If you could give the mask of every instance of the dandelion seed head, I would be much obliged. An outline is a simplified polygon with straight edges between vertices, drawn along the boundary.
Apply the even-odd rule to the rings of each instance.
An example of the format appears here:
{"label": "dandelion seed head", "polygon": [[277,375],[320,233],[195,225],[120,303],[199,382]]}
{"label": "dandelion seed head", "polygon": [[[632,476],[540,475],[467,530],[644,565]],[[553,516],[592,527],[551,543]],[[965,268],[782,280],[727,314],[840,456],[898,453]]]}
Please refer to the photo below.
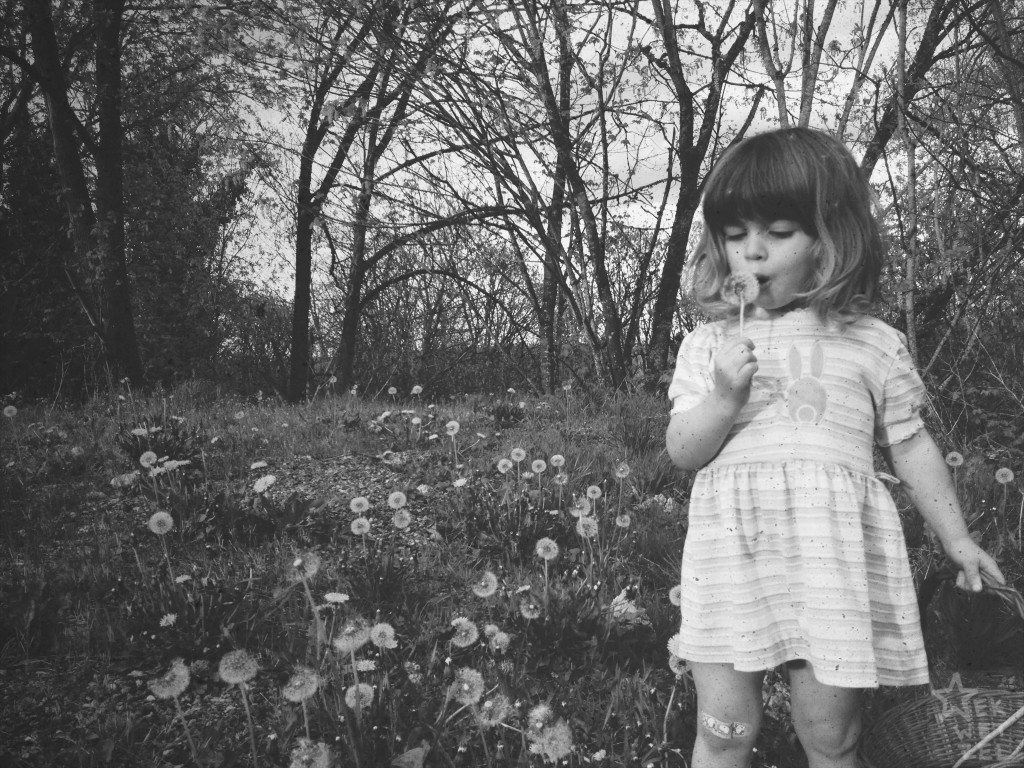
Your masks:
{"label": "dandelion seed head", "polygon": [[597,536],[599,529],[597,520],[592,516],[581,516],[577,522],[576,529],[578,534],[584,538],[591,539]]}
{"label": "dandelion seed head", "polygon": [[368,708],[372,703],[374,695],[374,690],[372,686],[366,683],[361,682],[348,688],[345,694],[345,702],[348,707],[353,710]]}
{"label": "dandelion seed head", "polygon": [[995,478],[998,483],[1005,485],[1013,481],[1015,476],[1012,470],[1007,467],[1002,467],[997,470],[995,474]]}
{"label": "dandelion seed head", "polygon": [[628,514],[619,514],[615,519],[615,523],[617,527],[625,529],[630,527],[631,523],[631,516]]}
{"label": "dandelion seed head", "polygon": [[365,645],[370,639],[370,629],[365,620],[358,617],[352,619],[343,626],[332,642],[335,651],[344,656],[353,654]]}
{"label": "dandelion seed head", "polygon": [[384,649],[393,649],[398,647],[394,627],[390,624],[385,622],[381,622],[376,624],[370,629],[369,638],[372,643],[379,648]]}
{"label": "dandelion seed head", "polygon": [[526,720],[529,738],[536,738],[545,727],[549,725],[554,716],[552,708],[548,705],[543,703],[534,706],[529,711]]}
{"label": "dandelion seed head", "polygon": [[316,671],[308,667],[302,666],[297,668],[295,672],[289,679],[282,689],[282,694],[285,699],[294,703],[298,703],[308,699],[316,693],[320,683],[320,676]]}
{"label": "dandelion seed head", "polygon": [[509,646],[511,638],[506,632],[498,630],[489,640],[488,643],[490,649],[498,653],[504,653]]}
{"label": "dandelion seed head", "polygon": [[490,571],[484,571],[480,578],[475,581],[472,587],[472,591],[477,597],[484,598],[491,597],[497,591],[498,585],[498,581],[496,575]]}
{"label": "dandelion seed head", "polygon": [[414,385],[411,391],[411,395],[416,396],[420,395],[423,391],[423,387],[419,385]]}
{"label": "dandelion seed head", "polygon": [[369,500],[363,496],[356,496],[350,502],[349,507],[352,512],[357,515],[362,515],[366,513],[370,506]]}
{"label": "dandelion seed head", "polygon": [[631,471],[630,466],[624,461],[620,461],[615,464],[614,469],[614,474],[617,479],[624,479],[628,477]]}
{"label": "dandelion seed head", "polygon": [[536,474],[542,473],[546,470],[547,466],[546,462],[541,459],[537,459],[532,462],[531,467],[532,471]]}
{"label": "dandelion seed head", "polygon": [[531,746],[531,751],[541,755],[545,760],[555,763],[566,758],[571,754],[573,743],[571,730],[569,726],[562,718],[558,721],[543,729]]}
{"label": "dandelion seed head", "polygon": [[476,704],[484,694],[485,684],[481,673],[471,668],[461,668],[455,672],[455,679],[451,686],[451,694],[459,703],[467,705]]}
{"label": "dandelion seed head", "polygon": [[389,396],[396,396],[398,391],[396,387],[392,386],[388,388],[387,392]]}
{"label": "dandelion seed head", "polygon": [[536,600],[529,598],[521,601],[519,605],[520,613],[526,620],[535,620],[541,616],[541,607]]}
{"label": "dandelion seed head", "polygon": [[554,454],[556,455],[551,456],[549,461],[552,467],[559,468],[563,467],[565,464],[565,459],[563,455],[559,454]]}
{"label": "dandelion seed head", "polygon": [[596,485],[590,485],[586,490],[586,494],[587,498],[595,501],[602,496],[602,491],[600,487]]}
{"label": "dandelion seed head", "polygon": [[501,458],[497,463],[497,470],[503,474],[505,474],[513,468],[513,462],[507,458]]}
{"label": "dandelion seed head", "polygon": [[17,416],[18,410],[14,405],[8,405],[3,408],[3,413],[6,418],[12,419]]}
{"label": "dandelion seed head", "polygon": [[479,710],[479,721],[481,726],[486,729],[496,727],[504,723],[512,714],[514,710],[512,702],[506,695],[499,693],[481,703]]}
{"label": "dandelion seed head", "polygon": [[234,419],[239,421],[245,418],[245,414],[246,415],[244,411],[239,411],[234,414]]}
{"label": "dandelion seed head", "polygon": [[459,422],[455,420],[451,420],[446,423],[445,430],[446,434],[453,437],[459,432],[460,426]]}
{"label": "dandelion seed head", "polygon": [[945,455],[945,461],[948,466],[955,468],[962,466],[964,463],[964,458],[962,454],[956,451],[951,451]]}
{"label": "dandelion seed head", "polygon": [[399,509],[393,514],[392,521],[395,527],[400,530],[404,530],[408,528],[411,523],[412,518],[410,513],[404,509]]}
{"label": "dandelion seed head", "polygon": [[510,451],[510,457],[514,462],[519,463],[526,459],[526,451],[518,447],[514,448]]}
{"label": "dandelion seed head", "polygon": [[550,561],[556,558],[559,553],[559,546],[554,540],[548,537],[543,537],[536,542],[535,551],[538,557],[546,561]]}
{"label": "dandelion seed head", "polygon": [[139,462],[144,468],[152,468],[157,463],[158,459],[157,455],[153,451],[147,450],[140,455]]}
{"label": "dandelion seed head", "polygon": [[223,681],[231,685],[248,683],[257,673],[259,668],[254,657],[243,649],[228,652],[222,657],[219,663],[219,674]]}
{"label": "dandelion seed head", "polygon": [[553,479],[554,483],[558,486],[564,486],[568,483],[569,479],[568,475],[564,472],[560,472],[555,475]]}
{"label": "dandelion seed head", "polygon": [[312,741],[301,736],[291,754],[291,761],[288,768],[330,768],[332,761],[330,748],[325,743]]}
{"label": "dandelion seed head", "polygon": [[177,658],[172,661],[170,669],[163,675],[148,682],[148,686],[153,694],[158,698],[162,699],[175,698],[181,695],[187,688],[190,682],[190,671],[181,658]]}
{"label": "dandelion seed head", "polygon": [[681,606],[681,585],[677,585],[673,586],[669,593],[669,600],[672,605],[677,606]]}
{"label": "dandelion seed head", "polygon": [[156,512],[149,518],[148,525],[149,529],[155,534],[162,536],[169,532],[174,527],[174,518],[168,513],[162,510]]}
{"label": "dandelion seed head", "polygon": [[753,273],[747,272],[733,272],[725,280],[722,287],[722,295],[726,302],[735,306],[745,305],[754,301],[761,290],[757,279]]}
{"label": "dandelion seed head", "polygon": [[393,491],[388,498],[388,506],[392,509],[398,510],[404,507],[407,503],[407,499],[406,494],[401,491]]}
{"label": "dandelion seed head", "polygon": [[452,643],[456,646],[462,648],[468,647],[477,641],[479,637],[479,631],[476,625],[472,621],[465,617],[456,617],[451,623],[455,630],[452,639]]}
{"label": "dandelion seed head", "polygon": [[591,501],[586,497],[578,497],[569,508],[570,514],[575,517],[580,517],[589,515],[592,509]]}
{"label": "dandelion seed head", "polygon": [[364,517],[358,517],[351,522],[351,530],[354,535],[361,536],[366,535],[370,530],[370,521]]}
{"label": "dandelion seed head", "polygon": [[295,558],[292,563],[289,573],[290,580],[299,581],[303,579],[310,579],[315,576],[319,569],[321,564],[321,559],[319,555],[314,552],[307,552]]}

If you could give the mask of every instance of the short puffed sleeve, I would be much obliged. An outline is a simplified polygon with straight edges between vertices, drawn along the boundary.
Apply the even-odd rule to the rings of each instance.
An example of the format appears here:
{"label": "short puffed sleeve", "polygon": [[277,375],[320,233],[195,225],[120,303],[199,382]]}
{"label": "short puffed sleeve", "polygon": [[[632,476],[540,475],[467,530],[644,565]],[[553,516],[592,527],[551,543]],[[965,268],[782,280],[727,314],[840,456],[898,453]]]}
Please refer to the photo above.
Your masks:
{"label": "short puffed sleeve", "polygon": [[878,445],[885,447],[912,437],[924,426],[921,413],[926,397],[924,386],[906,346],[906,340],[904,334],[896,332],[896,339],[889,356],[891,362],[883,381],[881,402],[876,404],[875,423],[875,439]]}
{"label": "short puffed sleeve", "polygon": [[699,404],[713,389],[712,366],[713,357],[719,342],[714,326],[705,324],[698,326],[684,337],[679,348],[673,377],[668,390],[668,396],[672,404],[670,414],[681,413]]}

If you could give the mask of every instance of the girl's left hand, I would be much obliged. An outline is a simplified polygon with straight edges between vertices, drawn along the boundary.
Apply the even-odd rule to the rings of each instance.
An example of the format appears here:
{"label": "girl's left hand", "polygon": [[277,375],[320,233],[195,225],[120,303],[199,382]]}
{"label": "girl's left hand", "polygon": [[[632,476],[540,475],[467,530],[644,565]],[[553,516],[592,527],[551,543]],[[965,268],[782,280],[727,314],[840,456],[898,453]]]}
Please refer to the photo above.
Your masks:
{"label": "girl's left hand", "polygon": [[995,560],[968,536],[964,536],[943,544],[947,556],[954,564],[958,571],[956,582],[956,586],[961,589],[978,593],[983,587],[983,574],[1000,585],[1005,585],[1005,578]]}

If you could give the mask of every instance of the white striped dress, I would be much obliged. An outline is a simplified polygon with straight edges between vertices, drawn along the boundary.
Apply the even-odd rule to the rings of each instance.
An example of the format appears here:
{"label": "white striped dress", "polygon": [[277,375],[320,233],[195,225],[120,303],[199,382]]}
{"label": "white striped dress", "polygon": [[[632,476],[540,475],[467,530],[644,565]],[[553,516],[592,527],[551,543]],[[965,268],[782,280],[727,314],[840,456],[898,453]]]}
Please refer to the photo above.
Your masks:
{"label": "white striped dress", "polygon": [[[923,426],[919,413],[925,395],[900,333],[876,319],[865,317],[846,327],[822,325],[810,310],[797,310],[777,316],[751,318],[743,332],[753,340],[759,367],[749,399],[716,457],[697,473],[692,491],[682,566],[681,628],[675,653],[690,661],[730,663],[739,671],[761,671],[794,659],[808,660],[821,683],[845,687],[925,684],[928,675],[916,599],[901,524],[891,495],[874,474],[873,443],[886,446],[914,435]],[[712,389],[712,361],[716,350],[739,330],[734,319],[700,326],[683,339],[669,393],[674,414],[700,404]]]}

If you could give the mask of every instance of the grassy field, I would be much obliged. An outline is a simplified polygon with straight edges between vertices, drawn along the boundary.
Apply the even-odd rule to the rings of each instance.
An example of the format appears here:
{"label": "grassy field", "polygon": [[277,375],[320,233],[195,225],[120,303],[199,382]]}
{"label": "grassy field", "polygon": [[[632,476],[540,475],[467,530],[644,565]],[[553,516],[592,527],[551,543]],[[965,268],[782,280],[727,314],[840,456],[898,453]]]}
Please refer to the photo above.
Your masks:
{"label": "grassy field", "polygon": [[[693,693],[686,670],[666,649],[679,624],[673,592],[686,529],[688,475],[673,470],[662,449],[668,406],[662,397],[638,394],[583,397],[569,389],[545,400],[509,393],[436,401],[428,393],[321,397],[298,407],[265,400],[241,402],[194,384],[161,396],[116,392],[76,408],[41,405],[6,409],[2,428],[2,570],[0,762],[7,766],[513,766],[559,762],[580,766],[688,766],[695,724]],[[995,548],[1011,579],[1021,580],[1019,483],[970,458],[958,470],[961,491],[984,509],[974,530]],[[765,683],[765,726],[755,766],[805,766],[788,721],[788,698],[779,675],[770,672]],[[922,574],[941,560],[923,530],[907,516],[914,566]],[[938,604],[939,636],[962,658],[969,639],[958,638],[950,607]],[[869,715],[897,697],[883,690],[869,697]],[[999,656],[990,632],[980,653]],[[957,662],[938,659],[939,674]]]}

